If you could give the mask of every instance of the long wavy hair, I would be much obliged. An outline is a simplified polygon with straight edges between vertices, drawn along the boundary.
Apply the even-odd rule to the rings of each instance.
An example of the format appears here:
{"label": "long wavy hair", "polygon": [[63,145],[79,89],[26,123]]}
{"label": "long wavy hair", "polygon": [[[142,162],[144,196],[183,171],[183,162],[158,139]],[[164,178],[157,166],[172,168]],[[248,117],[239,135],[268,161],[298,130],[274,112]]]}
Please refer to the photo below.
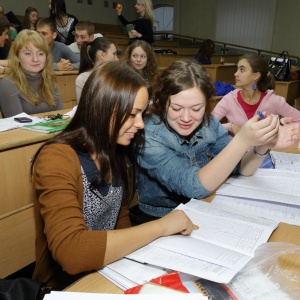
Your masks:
{"label": "long wavy hair", "polygon": [[[25,29],[18,33],[18,34],[10,49],[8,58],[10,62],[9,75],[11,79],[17,86],[22,94],[27,98],[28,102],[34,105],[38,105],[42,100],[50,106],[54,107],[56,104],[54,98],[56,79],[52,67],[52,56],[50,51],[48,45],[38,32],[31,30]],[[31,44],[32,45],[44,52],[46,56],[45,66],[41,72],[41,78],[39,87],[38,92],[39,95],[34,95],[31,90],[30,86],[26,77],[25,76],[20,64],[19,58],[18,58],[20,50],[24,48],[26,49],[30,48]]]}
{"label": "long wavy hair", "polygon": [[264,92],[269,89],[275,89],[275,86],[276,82],[274,76],[269,72],[269,68],[268,64],[263,57],[260,56],[256,54],[243,54],[239,59],[239,61],[244,58],[248,62],[251,68],[253,73],[259,72],[261,75],[258,81],[257,82],[257,87],[260,92]]}
{"label": "long wavy hair", "polygon": [[[31,29],[30,15],[32,12],[36,12],[38,15],[38,10],[36,8],[32,7],[28,7],[25,11],[24,22],[23,20],[22,28],[25,29]],[[38,23],[34,24],[34,27],[36,31],[36,24]]]}
{"label": "long wavy hair", "polygon": [[213,83],[209,74],[203,66],[199,64],[194,60],[180,60],[174,62],[167,68],[162,71],[159,77],[158,77],[154,86],[154,94],[153,105],[150,106],[149,113],[153,113],[159,116],[161,122],[165,122],[166,111],[170,104],[170,97],[191,88],[196,87],[202,92],[206,100],[205,115],[203,119],[209,122],[210,110],[208,103],[211,100],[215,93]]}
{"label": "long wavy hair", "polygon": [[157,63],[156,56],[151,45],[145,41],[143,40],[136,40],[131,43],[130,43],[126,49],[124,57],[125,57],[125,61],[130,65],[132,66],[131,59],[131,55],[134,49],[138,47],[141,47],[145,52],[147,56],[147,63],[145,67],[141,72],[142,75],[145,79],[148,85],[148,88],[152,86],[155,80],[158,73],[158,67]]}
{"label": "long wavy hair", "polygon": [[149,19],[151,22],[153,28],[154,23],[153,8],[152,0],[139,0],[137,1],[145,7],[145,13],[144,17],[145,19]]}
{"label": "long wavy hair", "polygon": [[60,143],[69,145],[76,150],[90,155],[95,154],[96,158],[100,165],[100,170],[91,185],[97,187],[101,181],[111,176],[116,176],[119,178],[123,188],[123,199],[130,202],[135,192],[135,167],[138,148],[143,142],[143,130],[139,130],[135,137],[128,146],[118,145],[117,141],[120,129],[130,116],[136,96],[141,87],[146,87],[145,82],[141,75],[136,72],[124,62],[118,61],[112,62],[104,62],[95,68],[84,85],[81,98],[74,117],[64,131],[52,139],[46,142],[38,151],[34,157],[31,172],[33,172],[33,166],[40,152],[45,145],[56,143]]}
{"label": "long wavy hair", "polygon": [[114,44],[111,40],[105,37],[99,37],[90,42],[84,42],[81,47],[80,56],[80,61],[79,74],[90,70],[95,66],[97,58],[97,52],[101,50],[101,51],[106,52],[112,44]]}

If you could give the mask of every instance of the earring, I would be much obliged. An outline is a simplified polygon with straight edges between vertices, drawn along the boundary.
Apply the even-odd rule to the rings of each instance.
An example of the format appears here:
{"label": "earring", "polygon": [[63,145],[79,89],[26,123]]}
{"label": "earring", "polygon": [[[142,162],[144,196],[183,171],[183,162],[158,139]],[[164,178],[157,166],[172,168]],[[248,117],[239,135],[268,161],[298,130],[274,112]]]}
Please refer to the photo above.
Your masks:
{"label": "earring", "polygon": [[252,85],[252,90],[256,90],[257,88],[257,84],[254,82]]}

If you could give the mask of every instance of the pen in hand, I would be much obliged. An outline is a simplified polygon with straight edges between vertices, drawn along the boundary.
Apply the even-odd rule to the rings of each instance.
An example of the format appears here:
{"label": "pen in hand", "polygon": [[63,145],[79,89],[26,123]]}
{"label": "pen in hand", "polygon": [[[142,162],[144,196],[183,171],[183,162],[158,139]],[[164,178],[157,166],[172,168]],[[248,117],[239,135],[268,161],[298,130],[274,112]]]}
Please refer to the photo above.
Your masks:
{"label": "pen in hand", "polygon": [[261,111],[258,111],[257,114],[259,115],[260,119],[265,119],[265,117]]}

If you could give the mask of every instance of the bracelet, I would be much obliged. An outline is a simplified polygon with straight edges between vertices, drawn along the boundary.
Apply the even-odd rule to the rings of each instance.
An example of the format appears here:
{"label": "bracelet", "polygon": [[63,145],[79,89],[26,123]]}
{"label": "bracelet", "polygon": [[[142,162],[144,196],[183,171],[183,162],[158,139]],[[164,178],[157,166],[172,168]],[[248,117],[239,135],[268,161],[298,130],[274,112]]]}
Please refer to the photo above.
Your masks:
{"label": "bracelet", "polygon": [[256,146],[254,146],[253,149],[254,154],[259,157],[264,157],[268,155],[270,153],[271,149],[270,148],[265,152],[267,153],[261,154],[256,151]]}

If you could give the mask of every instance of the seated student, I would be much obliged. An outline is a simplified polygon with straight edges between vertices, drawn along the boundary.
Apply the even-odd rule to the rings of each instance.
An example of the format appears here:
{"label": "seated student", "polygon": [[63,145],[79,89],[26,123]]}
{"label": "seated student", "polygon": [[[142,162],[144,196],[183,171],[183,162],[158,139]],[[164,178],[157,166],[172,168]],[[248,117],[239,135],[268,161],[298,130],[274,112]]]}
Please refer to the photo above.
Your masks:
{"label": "seated student", "polygon": [[198,53],[194,57],[197,62],[201,64],[211,64],[211,56],[213,55],[214,51],[214,42],[208,38],[201,43]]}
{"label": "seated student", "polygon": [[21,26],[21,22],[20,21],[12,11],[9,11],[9,12],[5,14],[5,11],[4,13],[4,8],[1,4],[0,6],[0,13],[2,13],[6,15],[7,18],[10,23],[10,29],[16,32],[17,32],[16,27],[17,29]]}
{"label": "seated student", "polygon": [[192,198],[200,199],[209,195],[231,174],[252,175],[259,167],[271,147],[284,148],[292,145],[300,139],[300,124],[289,124],[279,127],[279,117],[271,114],[261,121],[257,114],[245,123],[239,132],[234,138],[230,138],[221,123],[209,113],[208,101],[214,96],[214,88],[209,75],[205,68],[192,59],[191,61],[176,61],[163,71],[158,78],[155,87],[155,96],[149,110],[145,117],[145,147],[138,157],[138,183],[137,187],[139,206],[132,209],[132,222],[137,224],[164,216],[181,203],[185,203]]}
{"label": "seated student", "polygon": [[147,83],[149,95],[152,100],[152,86],[154,82],[158,72],[158,68],[157,63],[156,56],[150,44],[142,40],[136,40],[131,43],[127,48],[125,54],[125,58],[126,62],[139,72],[145,79]]}
{"label": "seated student", "polygon": [[58,71],[56,70],[63,71],[70,71],[75,69],[79,69],[80,61],[77,55],[74,54],[65,44],[55,41],[57,34],[56,29],[55,31],[55,26],[51,19],[45,18],[38,21],[37,26],[37,30],[42,36],[48,44],[51,51],[53,62],[53,70]]}
{"label": "seated student", "polygon": [[220,120],[226,117],[228,122],[222,125],[233,135],[237,133],[246,121],[254,116],[259,111],[265,111],[269,114],[274,114],[286,117],[291,117],[295,120],[300,120],[300,111],[290,106],[282,96],[276,95],[274,91],[275,87],[275,81],[274,77],[269,71],[268,63],[261,56],[254,54],[245,54],[238,59],[237,72],[234,74],[236,83],[235,82],[236,89],[225,96],[218,103],[212,112],[215,117]]}
{"label": "seated student", "polygon": [[84,42],[82,46],[79,74],[76,79],[75,84],[76,99],[78,104],[80,99],[83,87],[86,81],[90,75],[93,69],[101,63],[105,61],[114,61],[118,60],[117,54],[117,50],[115,44],[110,40],[104,37],[100,37],[90,42]]}
{"label": "seated student", "polygon": [[78,21],[76,17],[66,12],[66,5],[64,0],[49,0],[49,8],[50,14],[49,18],[52,20],[55,25],[56,30],[57,34],[56,41],[63,43],[67,45],[68,45],[74,42],[74,39],[73,32]]}
{"label": "seated student", "polygon": [[22,29],[27,29],[36,30],[36,26],[38,21],[38,11],[36,8],[32,7],[28,7],[25,11],[24,22],[23,20],[22,26],[21,26],[19,31],[24,30]]}
{"label": "seated student", "polygon": [[157,221],[132,228],[127,211],[135,192],[135,182],[136,148],[143,142],[142,133],[144,125],[142,116],[148,104],[148,95],[145,83],[142,77],[124,62],[116,61],[103,63],[95,68],[85,84],[81,99],[73,119],[64,131],[44,144],[35,155],[32,163],[33,185],[36,196],[34,202],[36,226],[36,266],[32,278],[51,286],[55,290],[64,288],[79,278],[125,256],[159,237],[179,233],[187,235],[197,228],[183,212],[178,210]]}
{"label": "seated student", "polygon": [[3,117],[7,118],[23,112],[28,114],[32,114],[53,111],[63,109],[63,105],[56,83],[55,75],[53,73],[51,63],[51,54],[47,45],[43,38],[35,31],[25,29],[18,33],[17,37],[12,46],[9,53],[9,62],[10,66],[9,73],[0,80],[0,106]]}
{"label": "seated student", "polygon": [[[0,13],[0,60],[6,60],[8,55],[9,49],[10,48],[8,44],[7,45],[8,37],[8,31],[10,27],[10,24],[6,16],[2,13]],[[3,74],[5,71],[5,67],[1,66],[3,65],[1,63],[0,74]]]}
{"label": "seated student", "polygon": [[71,52],[73,52],[79,55],[80,55],[80,50],[83,43],[84,42],[90,42],[94,40],[95,38],[99,37],[103,37],[103,35],[99,33],[95,33],[95,29],[94,24],[88,21],[80,21],[76,24],[75,28],[75,32],[73,33],[75,38],[75,42],[67,46],[73,51]]}

